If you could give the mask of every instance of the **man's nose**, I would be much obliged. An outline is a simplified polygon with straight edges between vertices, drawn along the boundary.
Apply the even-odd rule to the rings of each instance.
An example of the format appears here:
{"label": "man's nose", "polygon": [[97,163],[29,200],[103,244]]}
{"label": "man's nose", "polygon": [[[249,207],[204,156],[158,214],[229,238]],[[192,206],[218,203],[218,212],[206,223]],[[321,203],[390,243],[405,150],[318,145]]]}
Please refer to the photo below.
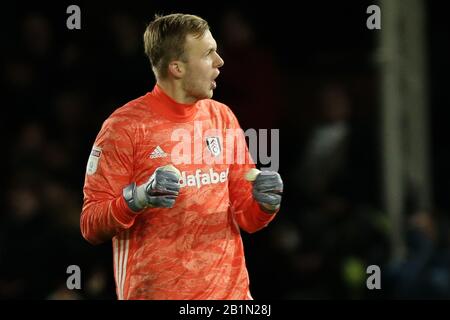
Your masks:
{"label": "man's nose", "polygon": [[216,65],[217,68],[219,68],[223,66],[224,64],[224,60],[219,56],[221,55],[217,54]]}

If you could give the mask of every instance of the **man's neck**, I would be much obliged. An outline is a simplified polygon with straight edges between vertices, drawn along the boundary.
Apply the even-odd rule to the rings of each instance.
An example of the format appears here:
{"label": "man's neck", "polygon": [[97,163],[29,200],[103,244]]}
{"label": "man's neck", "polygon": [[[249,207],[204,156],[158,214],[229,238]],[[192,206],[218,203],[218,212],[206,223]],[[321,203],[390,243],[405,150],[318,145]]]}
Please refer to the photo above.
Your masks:
{"label": "man's neck", "polygon": [[181,104],[191,104],[196,102],[196,100],[191,97],[187,96],[185,92],[181,87],[181,82],[171,81],[157,80],[157,85],[171,98],[177,102]]}

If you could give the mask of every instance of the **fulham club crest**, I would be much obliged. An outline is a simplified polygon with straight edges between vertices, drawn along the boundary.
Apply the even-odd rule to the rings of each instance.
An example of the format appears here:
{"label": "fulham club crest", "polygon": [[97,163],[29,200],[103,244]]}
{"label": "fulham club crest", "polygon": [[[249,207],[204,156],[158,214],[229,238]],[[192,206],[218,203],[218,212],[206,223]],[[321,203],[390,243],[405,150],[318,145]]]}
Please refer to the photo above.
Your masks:
{"label": "fulham club crest", "polygon": [[209,150],[211,152],[213,156],[217,157],[221,152],[221,146],[219,137],[206,137],[206,143]]}

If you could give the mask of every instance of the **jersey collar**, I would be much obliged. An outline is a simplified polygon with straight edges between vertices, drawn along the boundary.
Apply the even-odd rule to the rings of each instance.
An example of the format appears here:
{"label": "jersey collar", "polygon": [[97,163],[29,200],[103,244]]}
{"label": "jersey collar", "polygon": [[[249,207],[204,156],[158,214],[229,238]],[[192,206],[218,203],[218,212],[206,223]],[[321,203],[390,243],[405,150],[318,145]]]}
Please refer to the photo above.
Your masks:
{"label": "jersey collar", "polygon": [[197,111],[197,103],[189,104],[185,104],[179,103],[174,100],[163,91],[161,87],[156,84],[151,92],[147,94],[150,101],[150,104],[155,111],[161,114],[165,117],[175,122],[185,122],[190,121],[194,118]]}

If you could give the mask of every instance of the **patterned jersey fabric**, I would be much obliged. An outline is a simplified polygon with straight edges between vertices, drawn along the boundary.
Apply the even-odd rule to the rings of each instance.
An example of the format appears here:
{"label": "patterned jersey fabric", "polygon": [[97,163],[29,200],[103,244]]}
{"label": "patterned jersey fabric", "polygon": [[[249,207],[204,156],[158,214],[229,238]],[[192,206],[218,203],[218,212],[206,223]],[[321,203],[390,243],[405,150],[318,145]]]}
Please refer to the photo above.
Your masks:
{"label": "patterned jersey fabric", "polygon": [[[251,184],[244,179],[245,173],[254,166],[246,146],[245,138],[234,115],[228,107],[211,99],[201,100],[191,105],[179,104],[167,96],[157,84],[153,91],[117,109],[104,123],[95,141],[87,166],[84,189],[84,203],[80,221],[82,234],[90,242],[94,244],[112,239],[117,299],[251,299],[240,229],[252,233],[264,227],[275,217],[262,211],[252,197]],[[131,211],[122,196],[122,189],[134,181],[139,185],[147,181],[156,168],[169,164],[173,165],[181,171],[181,190],[173,208],[149,208],[138,214]]]}

